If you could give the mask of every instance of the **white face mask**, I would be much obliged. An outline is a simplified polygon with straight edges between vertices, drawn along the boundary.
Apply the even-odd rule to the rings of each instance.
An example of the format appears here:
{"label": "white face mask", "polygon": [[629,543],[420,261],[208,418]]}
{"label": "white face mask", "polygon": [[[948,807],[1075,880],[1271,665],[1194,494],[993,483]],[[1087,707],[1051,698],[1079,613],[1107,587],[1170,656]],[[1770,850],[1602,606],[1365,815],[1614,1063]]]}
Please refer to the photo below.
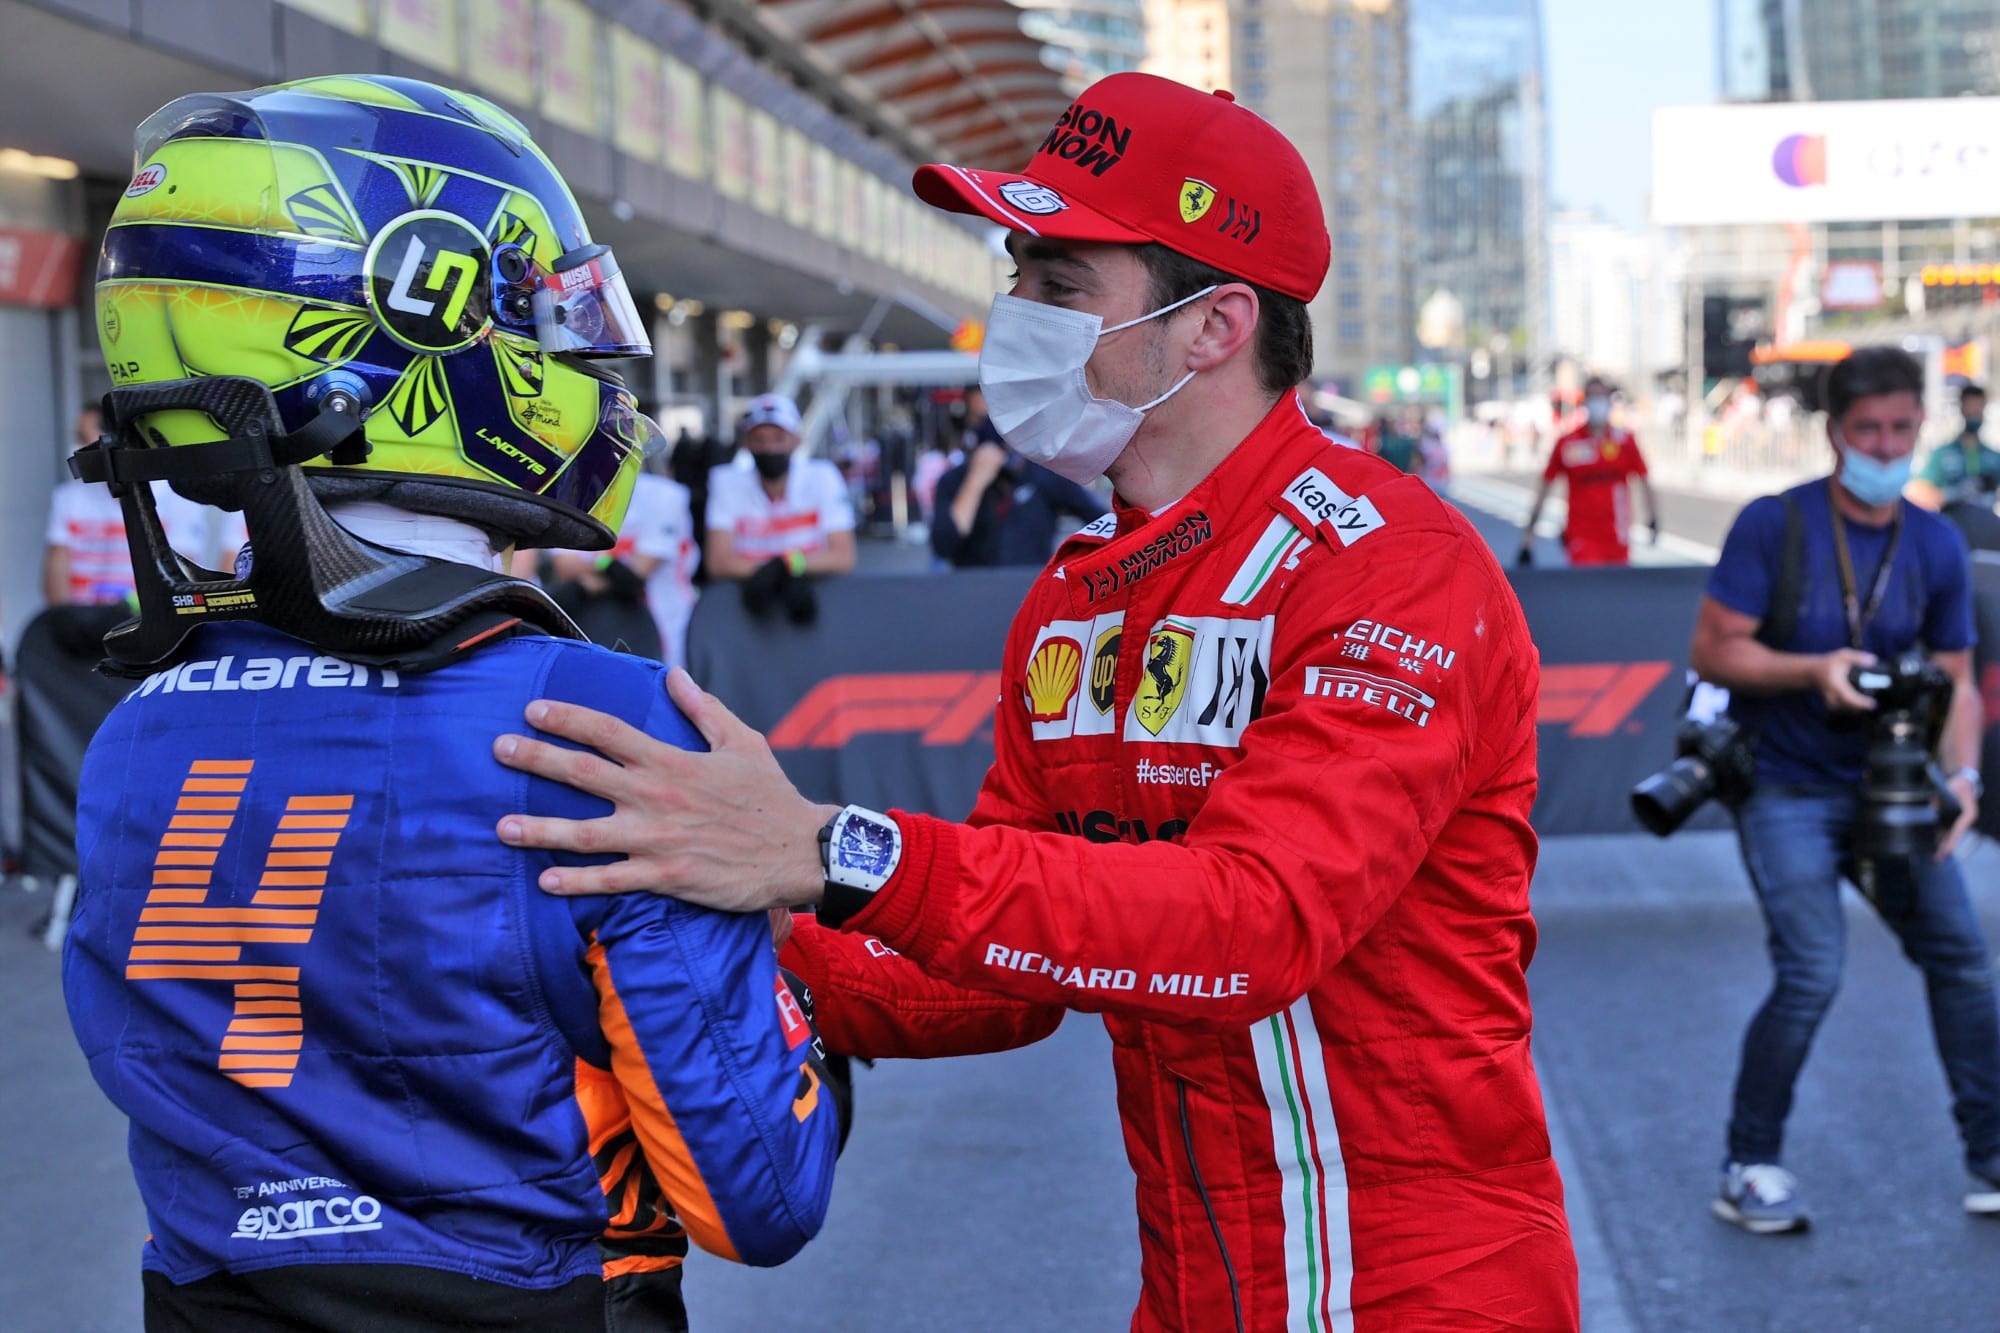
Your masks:
{"label": "white face mask", "polygon": [[1101,336],[1158,318],[1215,290],[1213,285],[1146,315],[1105,329],[1099,316],[1001,294],[995,297],[982,345],[979,370],[989,418],[1007,444],[1027,458],[1071,480],[1087,484],[1103,474],[1130,441],[1149,410],[1166,401],[1195,375],[1191,370],[1159,397],[1137,407],[1093,395],[1088,386],[1084,369]]}

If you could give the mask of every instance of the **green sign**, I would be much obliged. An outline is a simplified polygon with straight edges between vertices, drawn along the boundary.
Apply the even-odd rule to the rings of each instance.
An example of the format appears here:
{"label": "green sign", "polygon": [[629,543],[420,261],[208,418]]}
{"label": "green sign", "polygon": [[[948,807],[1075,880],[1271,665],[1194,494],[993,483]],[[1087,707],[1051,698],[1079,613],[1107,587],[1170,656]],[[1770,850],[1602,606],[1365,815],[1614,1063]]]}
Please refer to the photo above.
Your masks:
{"label": "green sign", "polygon": [[1457,401],[1459,372],[1455,365],[1434,364],[1370,367],[1364,375],[1363,390],[1365,401],[1375,405],[1422,404],[1443,405]]}

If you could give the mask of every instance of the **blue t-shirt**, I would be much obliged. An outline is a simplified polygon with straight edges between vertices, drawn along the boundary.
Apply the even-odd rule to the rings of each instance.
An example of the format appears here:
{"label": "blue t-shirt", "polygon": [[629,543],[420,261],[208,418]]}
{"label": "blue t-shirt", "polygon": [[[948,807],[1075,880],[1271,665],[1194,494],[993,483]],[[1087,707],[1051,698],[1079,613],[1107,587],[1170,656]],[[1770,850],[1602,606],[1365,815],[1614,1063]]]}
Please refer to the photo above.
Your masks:
{"label": "blue t-shirt", "polygon": [[[1936,515],[1904,501],[1902,537],[1880,607],[1864,628],[1862,648],[1884,661],[1916,646],[1933,653],[1967,649],[1975,640],[1967,549],[1957,529]],[[1760,784],[1853,786],[1863,778],[1868,736],[1867,718],[1830,721],[1829,711],[1815,690],[1760,697],[1734,693],[1730,713],[1757,736],[1757,779]],[[1787,491],[1802,512],[1804,544],[1801,597],[1794,629],[1782,651],[1818,655],[1850,645],[1833,532],[1830,487],[1822,478]],[[1785,543],[1786,511],[1782,496],[1755,500],[1736,518],[1706,587],[1709,595],[1728,608],[1763,621],[1769,619]],[[1845,527],[1859,599],[1865,606],[1889,543],[1890,527],[1870,528],[1848,520]]]}

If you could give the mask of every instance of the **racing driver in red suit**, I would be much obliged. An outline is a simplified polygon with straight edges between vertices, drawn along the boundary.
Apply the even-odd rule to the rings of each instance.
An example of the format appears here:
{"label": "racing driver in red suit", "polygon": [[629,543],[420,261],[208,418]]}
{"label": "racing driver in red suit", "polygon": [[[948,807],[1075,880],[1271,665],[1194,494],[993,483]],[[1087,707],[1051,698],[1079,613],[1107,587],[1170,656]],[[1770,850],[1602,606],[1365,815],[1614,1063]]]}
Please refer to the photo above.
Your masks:
{"label": "racing driver in red suit", "polygon": [[708,755],[666,749],[588,708],[535,703],[529,721],[609,756],[503,735],[502,761],[604,796],[614,813],[592,822],[509,816],[498,831],[507,843],[627,853],[626,861],[545,873],[541,886],[559,894],[649,889],[735,910],[819,904],[784,952],[814,988],[828,1044],[864,1056],[956,1055],[1038,1039],[1072,1009],[1102,1013],[1111,1032],[1125,1142],[1137,1179],[1143,1278],[1134,1330],[1573,1331],[1579,1322],[1575,1264],[1529,1045],[1537,660],[1518,604],[1483,540],[1420,480],[1330,441],[1307,421],[1293,388],[1312,364],[1305,307],[1324,279],[1329,249],[1316,188],[1296,149],[1232,100],[1140,74],[1098,82],[1062,116],[1024,174],[926,166],[915,181],[926,202],[1003,223],[1019,270],[1013,293],[996,299],[980,363],[990,414],[1012,448],[1075,480],[1111,476],[1117,507],[1061,546],[1015,618],[1003,665],[994,763],[969,822],[811,804],[784,779],[763,739],[679,674],[669,690],[713,745]]}

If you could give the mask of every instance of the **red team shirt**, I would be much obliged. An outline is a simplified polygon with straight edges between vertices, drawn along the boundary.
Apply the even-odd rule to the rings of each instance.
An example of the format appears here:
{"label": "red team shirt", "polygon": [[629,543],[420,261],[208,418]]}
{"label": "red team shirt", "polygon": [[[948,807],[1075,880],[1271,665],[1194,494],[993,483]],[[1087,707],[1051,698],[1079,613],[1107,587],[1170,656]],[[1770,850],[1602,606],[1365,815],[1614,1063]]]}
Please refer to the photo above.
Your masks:
{"label": "red team shirt", "polygon": [[1596,438],[1586,426],[1577,428],[1557,441],[1544,472],[1544,480],[1553,480],[1560,474],[1568,480],[1568,519],[1563,536],[1571,565],[1622,564],[1629,563],[1628,532],[1631,514],[1628,479],[1648,472],[1635,440],[1629,433],[1614,429]]}

